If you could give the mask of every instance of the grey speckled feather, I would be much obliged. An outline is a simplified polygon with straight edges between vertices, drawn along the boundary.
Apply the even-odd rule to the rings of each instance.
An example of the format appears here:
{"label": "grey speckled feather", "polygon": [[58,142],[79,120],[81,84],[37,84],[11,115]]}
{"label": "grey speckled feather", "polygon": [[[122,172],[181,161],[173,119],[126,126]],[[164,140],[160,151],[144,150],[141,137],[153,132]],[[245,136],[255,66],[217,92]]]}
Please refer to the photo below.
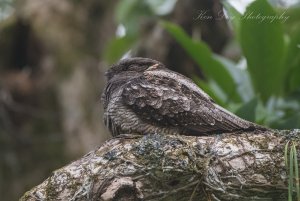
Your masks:
{"label": "grey speckled feather", "polygon": [[172,134],[195,135],[203,135],[213,133],[231,132],[238,131],[265,130],[265,128],[240,118],[214,103],[210,97],[188,78],[182,75],[167,69],[159,62],[151,59],[143,58],[129,58],[121,61],[113,66],[107,73],[108,82],[102,96],[105,111],[104,118],[104,122],[114,136],[127,133],[146,134],[151,133]]}

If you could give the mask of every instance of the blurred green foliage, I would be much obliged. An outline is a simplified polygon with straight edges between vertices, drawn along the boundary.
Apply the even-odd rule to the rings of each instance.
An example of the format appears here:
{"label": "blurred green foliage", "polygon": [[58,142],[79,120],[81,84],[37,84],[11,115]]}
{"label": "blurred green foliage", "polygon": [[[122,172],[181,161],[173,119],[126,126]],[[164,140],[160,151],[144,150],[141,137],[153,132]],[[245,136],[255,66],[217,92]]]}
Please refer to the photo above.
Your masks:
{"label": "blurred green foliage", "polygon": [[232,5],[227,2],[223,3],[225,9],[228,17],[228,22],[232,28],[235,36],[232,42],[242,50],[239,61],[233,61],[223,56],[214,54],[206,43],[200,40],[196,40],[191,37],[178,25],[167,21],[162,21],[160,17],[153,8],[154,3],[150,6],[148,1],[126,0],[119,4],[116,18],[118,23],[125,27],[126,34],[113,40],[108,46],[106,54],[107,61],[111,63],[119,59],[128,51],[132,49],[139,40],[139,31],[138,29],[141,17],[146,16],[158,21],[163,28],[179,43],[188,54],[198,65],[205,76],[205,80],[193,77],[194,81],[214,99],[219,104],[234,112],[238,115],[246,119],[275,128],[293,128],[300,127],[300,16],[300,6],[295,6],[284,9],[271,4],[266,0],[255,1],[251,3],[243,14],[237,11]]}
{"label": "blurred green foliage", "polygon": [[283,79],[286,69],[283,64],[285,49],[284,39],[282,25],[279,19],[274,18],[274,21],[268,19],[264,20],[250,17],[260,14],[263,16],[276,16],[274,9],[264,0],[260,1],[256,1],[249,6],[241,19],[240,26],[240,42],[248,64],[247,69],[251,77],[255,90],[261,97],[266,102],[270,96],[280,94],[284,86]]}
{"label": "blurred green foliage", "polygon": [[117,37],[108,43],[104,55],[106,61],[111,64],[115,62],[123,56],[127,52],[132,49],[141,41],[140,34],[141,30],[139,30],[141,24],[152,20],[154,21],[159,19],[160,15],[161,17],[170,13],[174,7],[177,0],[124,0],[119,2],[116,8],[115,15],[115,22],[119,25],[118,29],[122,29],[126,30],[126,33],[117,33]]}
{"label": "blurred green foliage", "polygon": [[[182,46],[188,53],[200,66],[207,78],[204,87],[200,81],[199,85],[204,88],[208,88],[207,92],[218,101],[222,100],[224,101],[218,102],[228,108],[236,108],[235,112],[243,118],[276,128],[295,128],[300,126],[300,104],[299,100],[300,86],[300,23],[295,19],[300,19],[300,8],[294,8],[285,11],[272,7],[266,0],[255,1],[248,6],[246,12],[242,15],[229,4],[225,4],[226,11],[231,18],[230,22],[236,35],[236,39],[239,43],[241,47],[245,58],[247,62],[247,66],[242,69],[238,68],[238,64],[219,55],[213,55],[206,46],[204,42],[193,40],[187,36],[179,26],[164,21],[163,25],[166,29]],[[219,94],[215,88],[209,84],[211,79],[214,81],[224,93],[228,95],[225,100]],[[298,10],[298,15],[297,17],[294,10]],[[290,17],[289,13],[293,13],[293,17]],[[249,92],[248,97],[245,93]],[[267,16],[264,20],[263,16]],[[242,86],[242,90],[238,89]],[[236,107],[237,103],[240,107]]]}
{"label": "blurred green foliage", "polygon": [[[290,142],[290,141],[286,143],[285,147],[284,156],[285,162],[285,166],[289,175],[288,184],[288,201],[292,201],[295,200],[299,201],[300,199],[300,189],[299,176],[298,161],[296,145],[294,142]],[[295,192],[296,196],[293,196],[294,192]],[[296,197],[295,198],[295,199],[292,198]]]}

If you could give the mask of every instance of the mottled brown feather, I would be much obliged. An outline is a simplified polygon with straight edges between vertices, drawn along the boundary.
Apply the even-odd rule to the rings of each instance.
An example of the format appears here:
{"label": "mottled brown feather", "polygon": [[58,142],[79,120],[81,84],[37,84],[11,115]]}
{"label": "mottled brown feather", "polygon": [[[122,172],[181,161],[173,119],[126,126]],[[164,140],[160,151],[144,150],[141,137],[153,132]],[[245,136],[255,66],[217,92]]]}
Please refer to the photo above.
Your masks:
{"label": "mottled brown feather", "polygon": [[114,135],[129,132],[144,134],[151,132],[155,132],[190,135],[201,135],[213,133],[229,132],[246,130],[265,129],[260,126],[242,119],[215,104],[212,99],[187,77],[167,69],[160,63],[154,60],[143,58],[132,58],[120,62],[112,67],[109,72],[109,78],[107,86],[103,94],[103,98],[105,113],[105,122]]}

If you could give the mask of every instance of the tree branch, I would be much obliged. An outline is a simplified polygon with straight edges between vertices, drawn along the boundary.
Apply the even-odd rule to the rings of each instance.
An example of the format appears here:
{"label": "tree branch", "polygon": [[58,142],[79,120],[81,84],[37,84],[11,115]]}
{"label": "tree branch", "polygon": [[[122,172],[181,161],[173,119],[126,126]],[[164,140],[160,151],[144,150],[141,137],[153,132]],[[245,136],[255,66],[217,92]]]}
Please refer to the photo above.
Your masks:
{"label": "tree branch", "polygon": [[186,136],[147,135],[143,136],[125,135],[109,140],[100,147],[86,155],[82,158],[56,171],[46,180],[41,184],[26,193],[21,199],[22,201],[41,200],[127,200],[175,200],[179,201],[200,200],[286,200],[287,192],[287,173],[284,160],[284,148],[287,142],[291,140],[298,144],[300,131],[294,130],[292,131],[269,131],[257,133],[236,133],[198,137]]}

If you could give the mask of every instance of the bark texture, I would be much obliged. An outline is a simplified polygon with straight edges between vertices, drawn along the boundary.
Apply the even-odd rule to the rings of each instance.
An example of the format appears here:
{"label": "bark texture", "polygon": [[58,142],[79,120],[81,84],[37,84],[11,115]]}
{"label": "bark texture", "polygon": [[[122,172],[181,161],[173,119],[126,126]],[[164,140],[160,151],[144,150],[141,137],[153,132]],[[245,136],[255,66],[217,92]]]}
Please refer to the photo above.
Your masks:
{"label": "bark texture", "polygon": [[22,201],[45,200],[99,200],[103,201],[112,200],[175,200],[179,201],[196,200],[273,200],[287,200],[287,172],[284,160],[284,148],[287,142],[292,140],[298,146],[300,130],[292,130],[290,131],[269,131],[257,133],[231,133],[199,137],[183,136],[159,135],[160,134],[142,136],[126,135],[111,139],[95,150],[89,153],[80,159],[58,170],[54,171],[52,175],[42,183],[26,193],[21,199]]}
{"label": "bark texture", "polygon": [[[123,2],[145,5],[144,1],[118,1],[96,0],[83,1],[75,0],[0,0],[0,159],[0,189],[1,201],[9,201],[18,199],[28,186],[36,185],[52,170],[62,166],[65,162],[91,150],[108,138],[109,134],[102,123],[103,110],[99,100],[105,82],[104,73],[109,66],[105,56],[111,42],[119,39],[116,35],[117,28],[120,23],[116,16],[120,14],[119,6]],[[216,53],[220,53],[230,36],[229,28],[226,21],[202,21],[196,18],[201,10],[212,10],[215,14],[221,5],[219,1],[201,0],[188,0],[186,1],[177,1],[176,7],[166,16],[157,15],[152,12],[147,13],[148,8],[134,9],[136,22],[126,30],[127,37],[132,31],[136,43],[128,45],[127,50],[132,49],[133,56],[141,56],[155,58],[163,62],[177,71],[189,76],[202,75],[200,69],[174,40],[158,23],[161,18],[181,25],[187,33],[195,38],[201,38],[209,44]],[[12,11],[5,19],[1,18],[3,5],[10,4]],[[118,53],[124,44],[119,44],[112,53],[118,55],[115,60],[119,59],[124,52]],[[124,22],[128,22],[132,19],[124,17]]]}

